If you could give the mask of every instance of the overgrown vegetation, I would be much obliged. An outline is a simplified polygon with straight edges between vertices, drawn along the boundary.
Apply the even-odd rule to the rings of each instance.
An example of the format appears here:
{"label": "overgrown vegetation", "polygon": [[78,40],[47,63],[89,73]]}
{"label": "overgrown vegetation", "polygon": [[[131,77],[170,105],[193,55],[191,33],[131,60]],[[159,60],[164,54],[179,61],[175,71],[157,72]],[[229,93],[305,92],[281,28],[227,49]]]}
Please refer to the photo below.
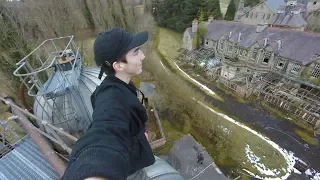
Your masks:
{"label": "overgrown vegetation", "polygon": [[295,133],[299,136],[306,142],[311,145],[318,146],[320,145],[319,142],[320,141],[318,141],[311,136],[313,135],[304,131],[299,130],[295,130]]}
{"label": "overgrown vegetation", "polygon": [[[228,121],[216,114],[204,108],[191,98],[192,97],[204,103],[204,97],[190,87],[187,83],[174,73],[167,73],[164,68],[160,68],[160,60],[165,64],[169,65],[171,60],[166,57],[171,55],[166,52],[167,56],[160,53],[160,58],[154,55],[146,61],[148,71],[152,70],[152,74],[158,82],[157,90],[162,93],[156,102],[156,106],[161,114],[163,119],[167,119],[163,122],[166,133],[171,135],[168,142],[173,142],[174,138],[178,138],[187,133],[192,134],[199,142],[203,144],[214,159],[218,166],[236,171],[242,171],[242,169],[247,169],[264,177],[266,176],[259,173],[247,160],[245,154],[245,147],[248,143],[252,151],[259,157],[261,157],[261,162],[271,169],[280,169],[281,173],[280,176],[284,174],[281,168],[286,168],[286,163],[281,154],[267,143],[258,137],[253,135],[248,131]],[[162,47],[166,47],[171,50],[170,45],[175,40],[167,41],[162,41],[162,36],[166,39],[170,38],[170,32],[163,29],[159,29],[159,39],[158,51]],[[172,143],[168,143],[170,144],[160,151],[161,155],[169,150]]]}
{"label": "overgrown vegetation", "polygon": [[290,123],[292,123],[298,126],[308,133],[313,133],[313,129],[312,124],[311,126],[308,122],[301,120],[298,119],[298,118],[291,114],[287,113],[282,110],[280,110],[270,104],[264,103],[266,102],[261,102],[261,106],[266,110],[272,114],[272,115],[280,117],[286,119],[288,119]]}
{"label": "overgrown vegetation", "polygon": [[172,29],[182,33],[186,28],[190,26],[193,19],[199,16],[201,9],[206,20],[207,20],[210,15],[213,15],[215,19],[222,19],[222,14],[220,8],[220,0],[154,0],[154,7],[155,9],[153,14],[158,25],[164,27]]}
{"label": "overgrown vegetation", "polygon": [[[14,78],[13,82],[15,87],[14,89],[18,89],[19,79],[14,77],[12,73],[16,67],[16,63],[29,53],[33,49],[46,39],[51,38],[60,37],[78,34],[83,34],[82,32],[90,30],[92,36],[109,28],[116,26],[124,28],[128,31],[133,32],[137,31],[140,23],[137,23],[140,15],[133,6],[127,5],[125,0],[108,0],[110,1],[100,0],[91,1],[85,0],[53,0],[47,1],[35,0],[13,1],[8,1],[0,0],[0,66],[2,71],[6,73],[9,77]],[[32,59],[28,61],[37,61]],[[149,3],[149,0],[144,1]]]}

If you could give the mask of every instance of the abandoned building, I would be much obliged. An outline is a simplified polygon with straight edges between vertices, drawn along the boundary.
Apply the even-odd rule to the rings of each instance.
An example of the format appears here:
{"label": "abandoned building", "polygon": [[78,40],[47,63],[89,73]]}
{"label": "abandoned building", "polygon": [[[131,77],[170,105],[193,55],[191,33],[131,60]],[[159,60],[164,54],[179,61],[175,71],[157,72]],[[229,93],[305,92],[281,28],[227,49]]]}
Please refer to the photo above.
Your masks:
{"label": "abandoned building", "polygon": [[320,28],[320,24],[317,11],[319,11],[320,7],[320,0],[267,0],[260,3],[253,7],[244,7],[244,0],[240,0],[239,7],[235,15],[235,21],[240,22],[251,25],[257,25],[261,24],[263,25],[267,24],[271,27],[278,27],[289,28],[302,31],[316,31],[315,29],[318,25]]}
{"label": "abandoned building", "polygon": [[[308,31],[320,32],[320,8],[318,9],[317,9],[313,11],[308,14],[307,19],[308,24],[305,30]],[[320,0],[319,3],[320,5]]]}
{"label": "abandoned building", "polygon": [[192,27],[186,29],[183,38],[184,59],[189,62],[195,64],[199,64],[204,67],[207,74],[211,80],[216,80],[241,96],[246,97],[254,95],[264,100],[289,112],[291,112],[312,124],[320,119],[320,45],[320,34],[263,26],[254,26],[235,22],[219,21],[213,21],[207,24],[207,32],[202,38],[202,45],[198,48],[194,48],[192,42],[197,29],[198,21],[194,21]]}
{"label": "abandoned building", "polygon": [[245,24],[253,25],[262,24],[268,24],[268,23],[272,17],[276,15],[277,11],[280,6],[284,6],[285,4],[284,0],[272,0],[260,1],[262,2],[253,7],[244,7],[244,0],[240,0],[238,10],[235,15],[235,19],[233,20],[241,22]]}
{"label": "abandoned building", "polygon": [[308,23],[305,19],[307,11],[306,5],[301,3],[297,1],[288,1],[285,6],[280,6],[275,15],[268,21],[269,26],[275,27],[279,27],[290,28],[298,30],[303,31]]}

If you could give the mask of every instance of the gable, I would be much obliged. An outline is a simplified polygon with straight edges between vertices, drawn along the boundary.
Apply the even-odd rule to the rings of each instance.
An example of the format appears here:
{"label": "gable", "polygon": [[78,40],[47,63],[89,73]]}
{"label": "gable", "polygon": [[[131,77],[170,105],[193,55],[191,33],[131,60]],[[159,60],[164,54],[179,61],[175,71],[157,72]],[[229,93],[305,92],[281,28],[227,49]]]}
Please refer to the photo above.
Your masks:
{"label": "gable", "polygon": [[[207,39],[217,40],[223,37],[229,40],[237,43],[240,35],[240,42],[237,44],[241,47],[246,48],[252,47],[251,46],[256,43],[261,47],[263,46],[265,37],[268,39],[268,45],[272,48],[274,52],[285,58],[293,60],[301,63],[305,65],[313,62],[317,59],[313,58],[316,54],[320,54],[320,33],[311,33],[278,28],[273,28],[267,27],[259,33],[256,31],[257,27],[252,25],[247,25],[240,23],[231,22],[223,21],[214,21],[208,26],[208,30],[204,37]],[[230,31],[232,31],[230,39],[229,37]]]}

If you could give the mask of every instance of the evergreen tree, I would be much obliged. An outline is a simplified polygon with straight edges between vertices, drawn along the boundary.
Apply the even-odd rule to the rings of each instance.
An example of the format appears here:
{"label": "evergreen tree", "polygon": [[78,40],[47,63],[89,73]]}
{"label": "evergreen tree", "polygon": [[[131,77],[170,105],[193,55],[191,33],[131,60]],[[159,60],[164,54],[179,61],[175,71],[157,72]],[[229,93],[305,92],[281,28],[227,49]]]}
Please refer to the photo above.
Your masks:
{"label": "evergreen tree", "polygon": [[260,3],[262,1],[260,0],[244,0],[244,6],[246,7],[247,6],[251,6],[252,7]]}
{"label": "evergreen tree", "polygon": [[159,26],[166,27],[175,30],[179,32],[183,32],[186,28],[191,26],[192,21],[195,17],[199,17],[200,9],[202,10],[202,16],[205,21],[211,14],[217,19],[222,19],[222,15],[221,13],[219,0],[153,0],[153,7],[155,8],[153,13],[156,20]]}
{"label": "evergreen tree", "polygon": [[225,15],[225,20],[229,20],[230,21],[234,20],[235,15],[236,11],[236,6],[234,0],[230,0],[230,3],[229,3],[227,11]]}
{"label": "evergreen tree", "polygon": [[207,18],[211,15],[213,15],[215,19],[222,19],[223,17],[221,11],[220,4],[220,0],[206,0],[204,4],[205,18]]}

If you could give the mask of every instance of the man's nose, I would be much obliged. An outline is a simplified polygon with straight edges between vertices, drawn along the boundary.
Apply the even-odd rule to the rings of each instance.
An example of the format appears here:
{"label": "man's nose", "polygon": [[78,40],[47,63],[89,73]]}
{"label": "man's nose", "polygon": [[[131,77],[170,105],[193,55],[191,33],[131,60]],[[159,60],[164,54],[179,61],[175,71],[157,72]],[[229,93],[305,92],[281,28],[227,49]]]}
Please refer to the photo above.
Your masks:
{"label": "man's nose", "polygon": [[139,59],[144,60],[145,58],[145,56],[143,52],[141,50],[141,58]]}

